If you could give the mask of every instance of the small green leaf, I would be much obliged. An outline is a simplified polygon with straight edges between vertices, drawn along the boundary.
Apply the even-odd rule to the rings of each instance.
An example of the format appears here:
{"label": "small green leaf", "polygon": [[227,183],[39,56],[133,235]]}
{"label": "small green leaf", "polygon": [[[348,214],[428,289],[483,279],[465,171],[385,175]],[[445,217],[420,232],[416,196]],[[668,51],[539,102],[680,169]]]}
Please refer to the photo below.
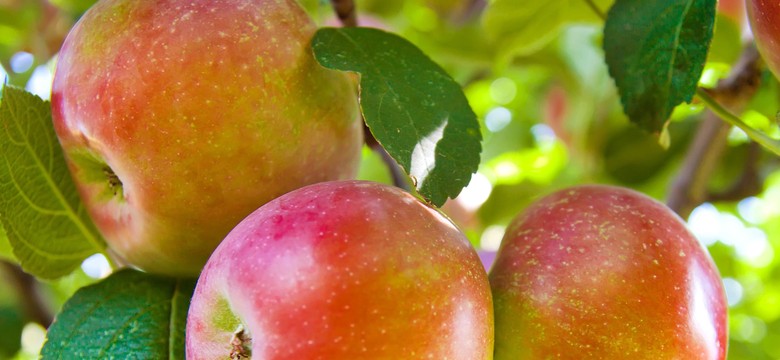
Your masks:
{"label": "small green leaf", "polygon": [[50,104],[22,90],[7,86],[3,90],[3,100],[0,106],[0,219],[14,253],[25,271],[41,278],[54,279],[70,273],[87,257],[104,249],[106,244],[98,234],[81,203],[77,191],[68,171],[63,154],[52,125]]}
{"label": "small green leaf", "polygon": [[157,277],[132,270],[123,270],[98,283],[81,289],[68,300],[50,328],[41,354],[43,359],[184,359],[184,334],[188,307],[195,284],[195,280],[180,280]]}
{"label": "small green leaf", "polygon": [[624,109],[630,120],[646,130],[655,133],[661,130],[675,107],[684,101],[691,102],[703,70],[713,32],[717,0],[677,0],[653,1],[617,0],[609,12],[604,31],[604,50],[610,74],[617,84]]}
{"label": "small green leaf", "polygon": [[376,29],[364,28],[323,28],[316,33],[312,44],[316,59],[325,67],[345,71],[353,71],[361,74],[360,106],[366,122],[372,133],[379,142],[412,178],[420,194],[434,205],[441,206],[448,197],[453,198],[468,184],[480,161],[481,135],[478,121],[459,85],[441,68],[415,46],[399,36]]}

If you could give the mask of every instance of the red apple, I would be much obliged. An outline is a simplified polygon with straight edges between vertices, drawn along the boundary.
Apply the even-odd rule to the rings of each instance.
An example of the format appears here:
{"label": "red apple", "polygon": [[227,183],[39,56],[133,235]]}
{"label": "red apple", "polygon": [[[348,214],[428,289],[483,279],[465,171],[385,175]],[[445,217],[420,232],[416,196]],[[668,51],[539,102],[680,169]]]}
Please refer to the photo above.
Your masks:
{"label": "red apple", "polygon": [[762,0],[746,0],[745,4],[747,8],[748,17],[757,48],[771,71],[776,77],[780,76],[780,2],[776,1]]}
{"label": "red apple", "polygon": [[347,75],[322,68],[314,60],[309,44],[315,30],[313,22],[294,0],[102,0],[88,11],[68,36],[61,51],[54,80],[52,99],[54,125],[86,208],[111,248],[136,266],[155,273],[196,276],[215,247],[238,222],[262,204],[286,192],[312,183],[354,177],[358,165],[362,140],[355,91]]}
{"label": "red apple", "polygon": [[536,202],[512,222],[505,235],[490,275],[495,307],[496,359],[725,359],[727,343],[727,305],[721,279],[708,253],[687,229],[681,219],[665,206],[642,194],[626,189],[604,186],[582,186],[559,191]]}
{"label": "red apple", "polygon": [[199,278],[188,315],[186,345],[187,359],[224,359],[250,354],[253,359],[491,359],[493,349],[493,314],[488,280],[477,254],[464,235],[445,218],[410,195],[396,188],[371,182],[345,181],[315,184],[289,193],[268,203],[243,220],[216,249]]}

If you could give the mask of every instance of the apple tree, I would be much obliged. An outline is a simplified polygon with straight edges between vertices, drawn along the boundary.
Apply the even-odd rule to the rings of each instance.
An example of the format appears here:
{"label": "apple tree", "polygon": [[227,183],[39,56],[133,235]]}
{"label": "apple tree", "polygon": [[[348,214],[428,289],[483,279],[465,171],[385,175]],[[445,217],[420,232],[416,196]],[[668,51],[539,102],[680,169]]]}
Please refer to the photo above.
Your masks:
{"label": "apple tree", "polygon": [[[702,251],[690,257],[717,265],[711,294],[726,294],[729,359],[776,359],[780,353],[780,204],[780,85],[777,78],[780,7],[756,0],[676,0],[648,2],[625,0],[314,0],[148,1],[84,0],[11,0],[0,3],[0,74],[4,78],[0,115],[0,359],[65,358],[185,358],[186,330],[211,341],[187,314],[194,292],[210,299],[201,308],[230,316],[196,316],[198,323],[215,322],[230,334],[228,358],[246,358],[251,324],[237,324],[222,297],[195,286],[207,257],[240,220],[260,207],[249,219],[285,225],[315,238],[323,228],[348,238],[374,238],[372,231],[399,232],[356,253],[351,262],[327,257],[299,276],[313,276],[341,263],[359,267],[369,257],[398,272],[397,258],[415,266],[448,264],[437,273],[425,272],[427,299],[407,298],[409,308],[383,307],[393,314],[422,314],[419,304],[429,304],[439,317],[462,309],[448,301],[467,297],[482,316],[494,312],[484,299],[488,276],[476,265],[477,253],[488,270],[503,240],[519,249],[513,259],[499,257],[498,269],[547,258],[549,268],[567,259],[541,251],[520,251],[534,231],[559,236],[570,222],[562,210],[552,219],[513,223],[523,211],[533,211],[524,219],[536,219],[542,196],[592,183],[632,189],[657,200],[637,200],[648,213],[667,209],[678,214],[695,238],[682,245],[661,241],[657,253],[666,256]],[[263,272],[240,271],[265,282],[285,284],[274,270],[293,268],[318,240],[289,236],[295,247],[257,242],[293,255],[285,262],[240,243],[239,234],[274,236],[279,229],[243,222],[216,253],[233,267],[259,266]],[[402,188],[403,195],[335,195],[303,199],[308,184],[347,179],[384,183],[376,189]],[[453,343],[478,345],[474,353],[491,357],[493,340],[507,337],[485,317]],[[675,317],[659,286],[625,287],[621,297],[645,298],[670,317],[638,320],[673,326]],[[656,344],[615,338],[618,353],[654,351]],[[612,204],[604,198],[583,196],[577,214]],[[298,336],[273,345],[290,352],[311,332],[274,330]],[[209,287],[236,284],[210,262]],[[610,268],[599,258],[571,276],[602,273]],[[726,310],[715,305],[703,313],[682,315],[725,320]],[[366,304],[360,293],[340,293],[339,305]],[[373,225],[376,213],[398,214],[404,222]],[[685,282],[672,268],[683,263],[678,257],[664,273],[671,285]],[[637,285],[648,273],[634,266],[622,280]],[[354,336],[349,324],[340,322],[337,333],[381,344],[380,338]],[[396,286],[401,277],[365,275],[359,278]],[[541,323],[527,309],[510,315],[528,324]],[[525,276],[504,273],[490,276],[503,286]],[[346,198],[361,203],[344,211],[331,209]],[[456,285],[465,279],[478,291],[464,295]],[[631,317],[640,311],[623,308],[603,313]],[[384,322],[368,322],[372,334],[385,334]],[[537,347],[561,350],[560,336]],[[284,222],[275,216],[286,205],[295,210]],[[322,219],[306,208],[317,205],[330,215]],[[591,330],[562,321],[572,334]],[[319,307],[314,295],[295,303]],[[667,354],[689,354],[701,344],[680,344],[689,350]],[[400,233],[426,234],[412,242]],[[509,295],[501,299],[504,309],[514,305]],[[361,319],[345,311],[334,318]],[[610,319],[617,329],[627,321]],[[185,32],[179,25],[195,18]],[[386,287],[373,283],[377,295]],[[266,298],[268,309],[280,305]]]}

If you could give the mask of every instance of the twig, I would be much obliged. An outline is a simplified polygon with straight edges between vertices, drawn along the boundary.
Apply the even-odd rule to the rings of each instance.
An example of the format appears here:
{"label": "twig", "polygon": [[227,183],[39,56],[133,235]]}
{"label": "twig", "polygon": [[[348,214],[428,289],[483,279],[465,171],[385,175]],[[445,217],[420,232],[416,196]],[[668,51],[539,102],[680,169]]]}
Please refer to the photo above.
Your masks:
{"label": "twig", "polygon": [[708,112],[698,128],[695,136],[680,170],[673,181],[668,193],[667,204],[670,208],[683,218],[687,218],[695,207],[704,202],[706,197],[706,185],[718,162],[725,146],[730,126],[722,121],[715,115]]}
{"label": "twig", "polygon": [[708,193],[706,201],[714,202],[719,201],[736,201],[741,200],[747,197],[759,195],[763,189],[763,182],[759,174],[759,168],[758,163],[762,153],[761,147],[756,143],[750,143],[748,146],[744,168],[739,179],[735,181],[730,188],[722,192],[716,193]]}
{"label": "twig", "polygon": [[332,7],[333,7],[336,14],[339,19],[344,27],[354,27],[358,25],[356,13],[356,8],[353,0],[331,0]]}
{"label": "twig", "polygon": [[[390,172],[393,182],[395,186],[409,191],[410,189],[406,176],[400,167],[375,138],[363,119],[364,136],[365,144],[374,151],[379,154],[383,161],[387,166]],[[356,8],[353,0],[331,0],[331,4],[339,19],[344,27],[352,27],[357,26]]]}
{"label": "twig", "polygon": [[366,145],[379,155],[388,168],[394,185],[407,191],[411,190],[407,177],[401,168],[397,163],[374,137],[370,130],[364,123],[364,136]]}
{"label": "twig", "polygon": [[19,297],[19,302],[22,307],[25,314],[28,319],[37,323],[46,328],[53,322],[53,313],[40,290],[39,285],[34,277],[24,272],[18,265],[12,264],[6,261],[0,260],[0,273],[5,273],[9,282],[15,289]]}
{"label": "twig", "polygon": [[453,20],[455,24],[460,25],[465,24],[474,19],[477,19],[484,10],[487,5],[487,0],[470,0],[468,4],[464,8],[462,12],[456,16]]}
{"label": "twig", "polygon": [[[703,120],[689,149],[681,169],[673,181],[668,193],[667,205],[682,217],[687,218],[692,210],[707,199],[707,184],[715,168],[726,143],[730,125],[720,120],[715,113],[708,111]],[[755,93],[758,87],[761,72],[758,64],[761,58],[755,48],[751,46],[744,50],[738,62],[731,71],[729,77],[719,82],[718,86],[711,92],[714,96],[711,100],[720,107],[715,98],[730,109],[741,109]]]}
{"label": "twig", "polygon": [[584,0],[586,3],[591,9],[600,19],[605,20],[606,20],[606,14],[600,9],[598,7],[593,1],[594,0]]}

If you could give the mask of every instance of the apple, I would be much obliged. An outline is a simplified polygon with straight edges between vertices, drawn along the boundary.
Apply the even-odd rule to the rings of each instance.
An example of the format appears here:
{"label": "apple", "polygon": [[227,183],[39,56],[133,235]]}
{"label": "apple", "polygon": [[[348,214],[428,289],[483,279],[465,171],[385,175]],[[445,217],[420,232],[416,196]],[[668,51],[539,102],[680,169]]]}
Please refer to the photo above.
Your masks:
{"label": "apple", "polygon": [[749,23],[755,40],[756,46],[759,52],[769,68],[776,77],[780,76],[780,2],[763,0],[746,0],[745,5],[747,9]]}
{"label": "apple", "polygon": [[353,178],[359,164],[362,136],[355,89],[347,75],[318,66],[309,47],[316,26],[294,0],[170,0],[164,1],[102,0],[89,10],[69,34],[61,50],[53,83],[52,102],[54,126],[86,209],[111,248],[130,263],[146,271],[176,276],[197,276],[213,249],[241,219],[269,200],[297,188],[317,182]]}
{"label": "apple", "polygon": [[512,222],[508,228],[489,276],[494,299],[496,344],[495,359],[725,359],[727,344],[727,304],[721,278],[709,254],[686,228],[681,219],[663,204],[632,190],[608,186],[589,185],[565,189],[538,200]]}
{"label": "apple", "polygon": [[727,17],[736,24],[741,27],[744,23],[745,15],[745,0],[719,0],[717,3],[717,12]]}
{"label": "apple", "polygon": [[493,313],[488,279],[475,250],[464,235],[446,218],[398,188],[366,181],[335,181],[311,185],[286,194],[266,204],[239,223],[213,253],[200,276],[189,309],[186,333],[187,359],[220,359],[250,357],[254,359],[491,359],[493,350]]}

